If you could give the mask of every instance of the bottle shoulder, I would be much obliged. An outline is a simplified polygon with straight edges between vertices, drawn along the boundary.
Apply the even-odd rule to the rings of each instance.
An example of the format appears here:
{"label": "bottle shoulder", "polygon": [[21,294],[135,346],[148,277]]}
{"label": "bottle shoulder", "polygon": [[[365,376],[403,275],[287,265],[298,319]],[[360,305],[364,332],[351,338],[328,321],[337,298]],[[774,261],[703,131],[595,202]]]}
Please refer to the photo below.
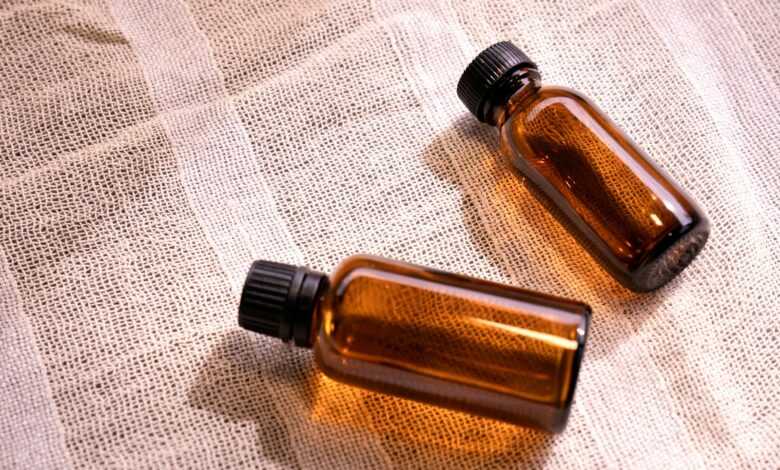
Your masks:
{"label": "bottle shoulder", "polygon": [[594,120],[608,125],[608,120],[604,114],[591,100],[581,93],[574,89],[558,86],[546,85],[539,88],[531,95],[511,102],[506,118],[501,124],[500,129],[523,129],[529,126],[556,129],[561,126],[561,120],[568,121]]}
{"label": "bottle shoulder", "polygon": [[348,291],[361,290],[367,288],[366,284],[374,284],[391,273],[401,272],[409,269],[407,264],[373,255],[363,254],[356,254],[344,259],[333,271],[329,278],[330,283],[325,304],[332,309],[343,300]]}
{"label": "bottle shoulder", "polygon": [[552,85],[544,85],[539,88],[532,94],[526,97],[519,97],[510,101],[510,116],[521,115],[528,114],[552,106],[563,106],[567,108],[592,108],[594,105],[585,95],[573,89],[565,87]]}
{"label": "bottle shoulder", "polygon": [[386,269],[389,267],[400,264],[400,263],[374,255],[364,254],[356,254],[344,259],[333,271],[330,277],[331,281],[331,286],[336,286],[353,277],[355,272],[364,269]]}

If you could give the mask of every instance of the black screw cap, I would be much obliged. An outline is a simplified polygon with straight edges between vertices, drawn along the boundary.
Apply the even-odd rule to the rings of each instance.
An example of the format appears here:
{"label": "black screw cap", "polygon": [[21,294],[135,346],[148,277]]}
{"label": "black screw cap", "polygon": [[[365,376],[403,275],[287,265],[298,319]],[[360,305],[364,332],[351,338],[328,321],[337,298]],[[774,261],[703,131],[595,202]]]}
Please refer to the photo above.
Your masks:
{"label": "black screw cap", "polygon": [[457,95],[469,110],[473,114],[482,122],[487,122],[487,114],[490,107],[486,105],[491,103],[496,92],[505,87],[503,82],[515,71],[522,68],[537,69],[536,65],[525,53],[510,42],[504,41],[495,44],[482,51],[469,65],[462,74],[457,86]]}
{"label": "black screw cap", "polygon": [[311,347],[312,318],[320,296],[329,282],[325,274],[302,267],[262,260],[253,263],[247,276],[242,292],[239,308],[238,322],[241,327],[265,335],[279,338],[286,342],[294,338],[296,346]]}

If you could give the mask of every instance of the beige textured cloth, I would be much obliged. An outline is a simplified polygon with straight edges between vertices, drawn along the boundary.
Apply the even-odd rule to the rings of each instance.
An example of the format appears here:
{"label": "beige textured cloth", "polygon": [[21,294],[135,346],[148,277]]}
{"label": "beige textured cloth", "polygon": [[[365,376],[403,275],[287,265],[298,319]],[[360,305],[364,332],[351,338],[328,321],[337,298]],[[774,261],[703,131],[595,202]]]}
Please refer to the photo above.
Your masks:
{"label": "beige textured cloth", "polygon": [[[401,468],[705,468],[777,468],[780,457],[780,269],[780,204],[780,8],[775,0],[737,1],[386,1],[282,2],[180,0],[111,2],[5,1],[0,11],[0,467]],[[327,269],[354,252],[368,252],[583,300],[594,307],[593,327],[569,427],[563,435],[552,436],[347,387],[316,373],[309,353],[239,330],[235,321],[239,289],[250,260],[264,258]],[[690,268],[660,292],[636,296],[619,287],[573,241],[498,158],[495,134],[470,116],[454,95],[458,75],[479,50],[499,39],[511,39],[539,63],[546,83],[571,86],[590,96],[700,202],[714,223],[709,244]]]}

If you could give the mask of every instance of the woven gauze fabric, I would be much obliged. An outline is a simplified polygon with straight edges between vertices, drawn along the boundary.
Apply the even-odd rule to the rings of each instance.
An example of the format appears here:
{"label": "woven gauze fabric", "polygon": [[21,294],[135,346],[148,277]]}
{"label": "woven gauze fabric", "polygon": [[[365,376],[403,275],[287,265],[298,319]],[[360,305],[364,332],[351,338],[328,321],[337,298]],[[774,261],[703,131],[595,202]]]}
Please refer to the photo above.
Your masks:
{"label": "woven gauze fabric", "polygon": [[[729,2],[691,1],[389,1],[278,2],[232,1],[32,2],[11,0],[0,6],[0,350],[5,351],[0,364],[0,467],[385,468],[771,468],[780,460],[780,370],[777,342],[780,337],[780,232],[775,222],[780,216],[780,10],[774,0]],[[341,259],[361,251],[585,301],[595,314],[568,429],[554,436],[345,386],[317,373],[310,353],[237,328],[236,314],[242,280],[252,260],[262,258],[330,271]],[[498,155],[496,132],[469,115],[454,93],[460,72],[481,49],[498,40],[512,40],[540,65],[545,83],[569,86],[588,95],[702,205],[714,224],[710,241],[696,261],[668,286],[652,294],[633,294],[617,285],[571,238]]]}

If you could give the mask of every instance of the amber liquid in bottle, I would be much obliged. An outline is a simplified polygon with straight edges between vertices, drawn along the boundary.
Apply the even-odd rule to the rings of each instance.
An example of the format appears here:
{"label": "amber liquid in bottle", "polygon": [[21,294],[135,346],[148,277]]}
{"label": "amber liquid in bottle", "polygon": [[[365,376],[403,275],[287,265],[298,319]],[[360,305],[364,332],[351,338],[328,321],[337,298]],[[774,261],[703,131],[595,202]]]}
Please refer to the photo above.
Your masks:
{"label": "amber liquid in bottle", "polygon": [[[313,347],[317,363],[324,373],[335,380],[372,390],[513,423],[559,433],[565,426],[573,398],[591,311],[585,304],[494,283],[371,256],[356,256],[343,261],[312,301],[308,338],[295,338],[298,345]],[[262,299],[254,288],[246,289],[241,301],[244,318],[251,316],[253,298]],[[245,320],[241,325],[259,332]]]}
{"label": "amber liquid in bottle", "polygon": [[[708,219],[694,201],[651,161],[645,153],[594,104],[576,92],[565,88],[542,86],[536,66],[518,49],[508,43],[499,43],[484,51],[467,69],[459,85],[459,95],[480,120],[495,125],[500,131],[500,151],[529,182],[533,191],[603,267],[625,286],[635,291],[650,291],[667,283],[689,264],[705,244],[709,233]],[[482,89],[474,88],[476,80],[483,80]]]}

